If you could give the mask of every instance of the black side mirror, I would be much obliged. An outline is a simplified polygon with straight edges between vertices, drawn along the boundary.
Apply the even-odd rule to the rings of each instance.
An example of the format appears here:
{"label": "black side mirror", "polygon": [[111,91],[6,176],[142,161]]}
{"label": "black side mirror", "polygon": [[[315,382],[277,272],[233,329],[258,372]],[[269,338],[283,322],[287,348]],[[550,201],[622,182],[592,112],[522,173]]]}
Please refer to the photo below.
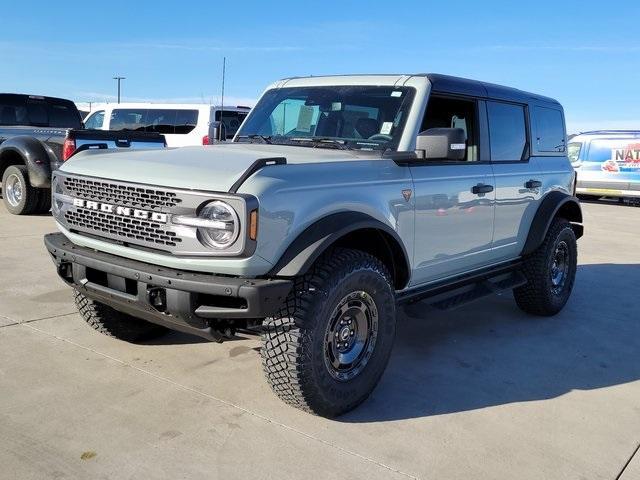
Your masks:
{"label": "black side mirror", "polygon": [[432,128],[418,134],[416,142],[416,153],[419,159],[430,160],[440,160],[459,161],[464,160],[466,152],[466,142],[464,129],[459,128]]}

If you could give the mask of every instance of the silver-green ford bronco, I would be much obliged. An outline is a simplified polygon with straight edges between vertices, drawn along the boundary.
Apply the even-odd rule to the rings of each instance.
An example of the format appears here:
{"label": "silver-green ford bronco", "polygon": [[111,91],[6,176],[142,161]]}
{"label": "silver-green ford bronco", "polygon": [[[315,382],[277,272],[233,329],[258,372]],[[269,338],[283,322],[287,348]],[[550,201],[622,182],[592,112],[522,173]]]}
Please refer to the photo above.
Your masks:
{"label": "silver-green ford bronco", "polygon": [[291,78],[270,85],[229,144],[128,153],[88,151],[73,157],[56,172],[52,182],[53,213],[60,231],[44,238],[61,278],[74,288],[77,307],[87,323],[102,333],[130,341],[153,337],[169,328],[220,341],[240,333],[260,333],[263,369],[272,389],[284,402],[323,416],[335,416],[354,408],[370,395],[386,367],[394,341],[397,305],[425,302],[444,310],[498,291],[512,289],[518,306],[532,315],[554,315],[563,308],[573,287],[577,260],[576,239],[583,234],[581,207],[574,194],[575,174],[567,157],[563,108],[552,99],[501,86],[435,74]]}

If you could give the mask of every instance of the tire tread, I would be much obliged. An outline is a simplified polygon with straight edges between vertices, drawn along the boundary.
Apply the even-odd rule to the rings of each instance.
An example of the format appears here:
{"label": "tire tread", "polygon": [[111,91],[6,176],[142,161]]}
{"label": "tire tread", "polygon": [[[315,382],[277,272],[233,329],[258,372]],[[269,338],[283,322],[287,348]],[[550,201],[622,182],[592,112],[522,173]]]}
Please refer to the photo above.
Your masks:
{"label": "tire tread", "polygon": [[77,290],[74,290],[74,301],[81,315],[88,325],[97,331],[107,336],[126,341],[133,342],[155,338],[163,334],[168,330],[164,327],[148,322],[120,312],[106,305],[88,298]]}
{"label": "tire tread", "polygon": [[[528,313],[543,316],[555,315],[559,310],[551,303],[550,294],[546,280],[549,255],[555,241],[566,228],[574,235],[570,223],[565,218],[556,218],[552,223],[542,244],[523,261],[522,272],[527,279],[527,284],[514,289],[514,298],[519,308]],[[567,289],[571,292],[575,279],[575,275],[571,275]],[[577,253],[577,245],[574,237],[574,247]]]}
{"label": "tire tread", "polygon": [[318,386],[308,380],[307,372],[311,369],[313,360],[309,347],[311,340],[310,336],[312,325],[308,324],[314,302],[314,296],[331,290],[347,275],[358,269],[373,269],[382,275],[391,286],[391,275],[385,266],[376,258],[365,252],[349,249],[336,249],[322,257],[313,265],[308,273],[295,279],[294,287],[278,312],[272,317],[265,319],[263,327],[261,355],[263,370],[269,385],[274,393],[285,403],[312,414],[327,416],[334,416],[355,407],[362,399],[352,405],[336,407],[327,406],[328,400]]}

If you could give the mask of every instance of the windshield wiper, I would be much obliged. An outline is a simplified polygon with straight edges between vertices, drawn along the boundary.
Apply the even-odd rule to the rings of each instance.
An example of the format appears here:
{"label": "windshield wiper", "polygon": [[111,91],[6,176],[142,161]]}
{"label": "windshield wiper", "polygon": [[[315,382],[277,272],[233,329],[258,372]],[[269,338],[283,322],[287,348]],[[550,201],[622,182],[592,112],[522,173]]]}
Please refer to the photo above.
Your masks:
{"label": "windshield wiper", "polygon": [[245,138],[251,140],[258,139],[263,143],[268,144],[272,144],[272,138],[271,136],[256,134],[251,134],[249,135],[240,135],[237,139],[241,139]]}
{"label": "windshield wiper", "polygon": [[351,148],[347,145],[345,140],[340,140],[328,137],[293,137],[291,138],[287,138],[288,141],[299,142],[305,142],[312,143],[316,147],[333,147],[344,150],[348,150]]}

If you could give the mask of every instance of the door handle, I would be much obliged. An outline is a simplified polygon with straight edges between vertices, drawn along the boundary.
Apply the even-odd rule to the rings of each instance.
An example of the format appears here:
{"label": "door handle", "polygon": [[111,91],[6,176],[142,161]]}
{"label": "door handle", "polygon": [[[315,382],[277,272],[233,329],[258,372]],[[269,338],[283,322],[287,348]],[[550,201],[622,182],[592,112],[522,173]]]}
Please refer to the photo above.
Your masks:
{"label": "door handle", "polygon": [[474,186],[473,186],[471,190],[473,194],[479,195],[489,193],[493,191],[494,187],[490,185],[480,183]]}
{"label": "door handle", "polygon": [[525,184],[525,188],[527,189],[531,189],[538,188],[542,186],[542,182],[538,180],[532,180],[534,179],[527,181]]}

